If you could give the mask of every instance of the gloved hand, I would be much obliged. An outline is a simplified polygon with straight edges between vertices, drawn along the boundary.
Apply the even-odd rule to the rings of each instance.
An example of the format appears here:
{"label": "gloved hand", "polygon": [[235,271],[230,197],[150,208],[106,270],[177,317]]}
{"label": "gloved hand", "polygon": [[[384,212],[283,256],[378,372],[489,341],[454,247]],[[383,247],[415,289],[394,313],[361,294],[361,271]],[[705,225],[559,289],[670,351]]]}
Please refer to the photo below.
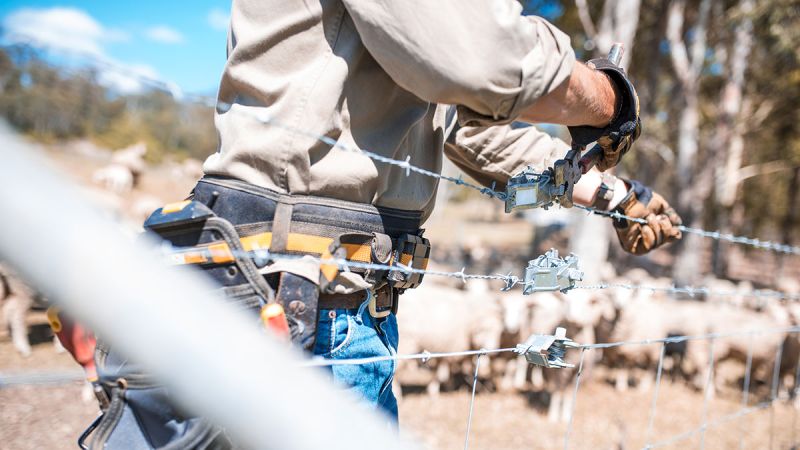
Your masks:
{"label": "gloved hand", "polygon": [[680,239],[683,233],[676,227],[682,224],[681,218],[671,206],[661,196],[639,182],[634,180],[625,180],[630,187],[627,194],[614,210],[627,216],[647,220],[646,224],[638,223],[625,219],[614,219],[614,226],[621,245],[625,251],[637,255],[642,255],[666,243]]}
{"label": "gloved hand", "polygon": [[614,87],[618,100],[618,110],[610,124],[603,128],[587,126],[580,126],[568,127],[574,144],[585,146],[596,141],[603,151],[603,158],[596,164],[599,170],[604,171],[617,165],[624,154],[628,152],[634,142],[641,133],[641,123],[639,115],[639,100],[636,92],[623,69],[615,65],[605,58],[599,58],[588,61],[588,66],[604,73],[608,76]]}

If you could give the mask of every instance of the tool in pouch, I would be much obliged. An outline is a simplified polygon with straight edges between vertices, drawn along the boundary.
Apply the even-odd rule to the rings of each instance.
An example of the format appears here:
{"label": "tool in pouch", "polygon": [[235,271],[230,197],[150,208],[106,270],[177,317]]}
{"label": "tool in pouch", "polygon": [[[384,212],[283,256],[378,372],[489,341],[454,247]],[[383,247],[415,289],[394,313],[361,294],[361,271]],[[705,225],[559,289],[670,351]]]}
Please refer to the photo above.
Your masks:
{"label": "tool in pouch", "polygon": [[[422,280],[421,270],[425,270],[430,250],[429,241],[421,236],[422,230],[417,229],[417,235],[405,233],[395,239],[383,233],[352,230],[335,236],[320,227],[312,228],[306,223],[299,223],[296,231],[284,226],[286,235],[282,246],[273,254],[276,229],[274,222],[271,229],[253,228],[240,237],[235,229],[226,237],[215,233],[212,237],[187,239],[183,235],[207,231],[209,223],[228,221],[215,215],[210,209],[216,197],[207,198],[209,188],[203,184],[201,191],[196,191],[195,201],[187,201],[168,205],[156,211],[144,226],[171,242],[161,249],[175,265],[198,265],[221,276],[219,267],[231,269],[231,265],[253,266],[256,277],[262,281],[261,273],[265,273],[273,292],[265,292],[256,286],[259,302],[250,306],[260,309],[259,315],[264,326],[279,336],[308,348],[313,342],[318,308],[356,308],[365,298],[360,293],[338,294],[333,290],[333,284],[341,268],[339,262],[376,263],[398,267],[397,272],[367,270],[365,274],[376,286],[369,305],[372,317],[384,317],[397,309],[397,293],[418,286]],[[288,272],[261,272],[276,256],[299,257],[305,253],[320,259],[320,276],[318,284]],[[232,287],[222,279],[222,285],[227,286],[226,297],[237,297],[239,290],[253,291],[240,283],[249,280],[240,280]],[[220,190],[225,194],[224,186],[214,186]],[[343,270],[350,270],[346,263]],[[201,201],[207,199],[208,206]]]}
{"label": "tool in pouch", "polygon": [[[547,209],[556,202],[562,207],[569,208],[573,206],[573,193],[574,187],[582,175],[588,172],[603,157],[603,149],[596,145],[582,156],[585,146],[573,143],[572,147],[563,158],[556,161],[551,168],[546,169],[543,173],[537,173],[532,168],[528,167],[510,179],[507,188],[505,204],[505,212],[509,213],[516,209],[529,209],[541,207]],[[620,42],[612,46],[607,58],[612,64],[619,65],[623,52],[623,46]]]}

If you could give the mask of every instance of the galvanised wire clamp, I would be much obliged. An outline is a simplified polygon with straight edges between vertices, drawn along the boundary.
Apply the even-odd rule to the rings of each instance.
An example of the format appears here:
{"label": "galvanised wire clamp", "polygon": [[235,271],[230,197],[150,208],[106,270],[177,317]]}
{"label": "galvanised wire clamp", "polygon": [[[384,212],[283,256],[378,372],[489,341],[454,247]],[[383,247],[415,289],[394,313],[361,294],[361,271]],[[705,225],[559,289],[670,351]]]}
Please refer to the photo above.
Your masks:
{"label": "galvanised wire clamp", "polygon": [[583,272],[578,269],[578,257],[572,253],[565,258],[560,258],[556,249],[551,249],[543,255],[541,255],[535,260],[530,261],[525,271],[523,295],[528,295],[532,293],[544,291],[558,291],[565,292],[575,287],[575,282],[583,279]]}
{"label": "galvanised wire clamp", "polygon": [[582,173],[579,165],[580,155],[583,148],[573,147],[563,158],[556,161],[553,167],[539,173],[529,166],[521,172],[512,177],[507,184],[505,203],[505,212],[509,213],[516,209],[529,209],[541,207],[547,209],[557,202],[560,206],[568,208],[573,206],[572,195],[574,187],[580,178]]}
{"label": "galvanised wire clamp", "polygon": [[526,169],[511,178],[507,184],[505,200],[505,212],[509,213],[516,209],[530,209],[540,207],[547,209],[553,204],[556,196],[564,193],[552,184],[553,174],[552,169],[548,169],[543,173],[537,173],[529,165]]}
{"label": "galvanised wire clamp", "polygon": [[525,357],[530,364],[538,365],[547,368],[572,368],[575,366],[567,363],[563,360],[567,349],[581,347],[579,344],[566,337],[566,332],[565,328],[560,327],[555,330],[555,335],[533,335],[528,338],[525,343],[517,345],[515,352]]}
{"label": "galvanised wire clamp", "polygon": [[[510,179],[507,185],[506,195],[505,212],[509,213],[515,209],[527,209],[539,207],[548,208],[557,201],[561,207],[569,208],[573,206],[573,191],[581,176],[590,170],[602,157],[603,151],[597,146],[590,150],[582,157],[581,153],[586,150],[584,146],[574,143],[563,158],[555,161],[552,168],[548,168],[542,173],[536,173],[530,166]],[[615,43],[608,55],[608,60],[615,65],[620,65],[623,49],[622,44]]]}

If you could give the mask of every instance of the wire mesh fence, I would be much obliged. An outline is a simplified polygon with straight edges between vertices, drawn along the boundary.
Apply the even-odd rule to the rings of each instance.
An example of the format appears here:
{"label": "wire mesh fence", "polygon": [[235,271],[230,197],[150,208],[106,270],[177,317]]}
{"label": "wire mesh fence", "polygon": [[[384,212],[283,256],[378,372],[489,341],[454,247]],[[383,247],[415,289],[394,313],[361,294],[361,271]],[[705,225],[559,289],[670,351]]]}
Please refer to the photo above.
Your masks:
{"label": "wire mesh fence", "polygon": [[[574,352],[579,352],[577,367],[573,369],[545,369],[570,372],[573,380],[571,392],[571,412],[563,438],[563,448],[578,448],[582,445],[577,440],[573,430],[582,426],[575,413],[581,399],[581,388],[586,379],[585,367],[590,360],[604,361],[603,356],[596,357],[597,352],[622,347],[660,345],[659,355],[654,369],[652,394],[647,411],[645,443],[642,448],[651,449],[671,446],[696,438],[700,448],[711,447],[710,430],[724,426],[736,426],[741,432],[739,443],[743,449],[749,416],[768,410],[771,414],[768,448],[773,448],[775,405],[795,400],[799,391],[800,363],[794,363],[791,378],[780,362],[798,360],[797,347],[786,349],[784,342],[798,338],[800,327],[790,327],[664,337],[655,336],[651,339],[581,344]],[[657,439],[659,411],[666,358],[669,344],[705,342],[709,348],[706,366],[697,369],[705,374],[700,421],[695,428]],[[366,364],[389,360],[415,360],[424,363],[433,359],[472,358],[474,362],[466,429],[463,441],[465,449],[469,449],[479,380],[479,367],[491,364],[493,357],[519,352],[518,347],[508,347],[446,352],[427,352],[368,358],[339,360],[312,359],[294,363],[300,368]],[[717,348],[730,338],[749,336],[750,344],[744,357],[744,370],[741,376],[741,403],[736,411],[713,415],[712,405],[717,385],[715,374],[722,352]],[[408,174],[412,172],[477,191],[493,199],[504,200],[505,193],[455,177],[447,176],[415,165],[409,159],[399,160],[345,145],[329,137],[286,125],[256,109],[248,113],[266,126],[272,126],[319,140],[334,149],[360,153],[380,163],[398,167]],[[800,300],[800,294],[770,290],[726,291],[704,286],[659,286],[629,282],[606,283],[577,285],[576,289],[593,290],[619,289],[656,292],[693,297],[715,296],[728,297],[749,297],[782,301]],[[319,264],[335,264],[340,270],[359,269],[375,269],[453,278],[466,282],[474,279],[502,281],[508,288],[527,283],[518,275],[466,273],[464,268],[457,272],[419,269],[398,264],[390,265],[361,263],[342,259],[318,259]],[[744,236],[739,236],[681,226],[681,230],[714,240],[724,241],[778,253],[800,254],[800,248]],[[785,334],[786,338],[774,351],[769,377],[756,379],[753,372],[754,351],[759,348],[759,337],[771,334]],[[0,388],[23,384],[60,383],[80,379],[79,373],[47,373],[0,375]],[[143,77],[142,83],[176,94],[177,88],[170,83]],[[245,252],[245,257],[278,260],[297,256],[265,253]],[[643,219],[582,207],[589,212],[613,218],[644,222]],[[194,98],[222,110],[242,111],[208,97]],[[790,445],[798,445],[796,408],[792,421]],[[761,401],[763,386],[767,386],[769,394]],[[94,62],[107,68],[111,63],[104,61]],[[793,379],[791,384],[784,383],[787,378]],[[59,258],[67,255],[52,255]]]}

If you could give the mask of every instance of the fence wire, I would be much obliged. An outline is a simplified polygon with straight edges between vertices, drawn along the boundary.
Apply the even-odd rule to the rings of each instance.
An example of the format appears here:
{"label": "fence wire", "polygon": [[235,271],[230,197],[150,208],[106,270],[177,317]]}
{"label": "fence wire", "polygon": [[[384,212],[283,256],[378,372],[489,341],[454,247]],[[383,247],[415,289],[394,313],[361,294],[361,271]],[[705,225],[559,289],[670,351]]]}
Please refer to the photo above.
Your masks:
{"label": "fence wire", "polygon": [[[777,349],[773,369],[769,400],[750,406],[749,399],[751,389],[752,353],[758,339],[751,339],[748,350],[742,392],[743,397],[740,409],[709,421],[710,402],[714,388],[714,366],[716,362],[712,345],[718,340],[747,335],[754,336],[778,333],[800,333],[800,325],[781,329],[768,329],[676,336],[661,338],[578,345],[576,351],[580,351],[580,361],[576,370],[571,405],[571,409],[563,439],[564,449],[570,448],[585,358],[588,351],[631,345],[644,345],[661,344],[660,353],[646,429],[644,449],[653,449],[670,446],[696,436],[700,436],[700,448],[704,447],[705,433],[709,430],[737,420],[756,412],[772,407],[779,399],[779,372],[783,351],[783,343]],[[659,396],[667,344],[701,340],[710,342],[711,350],[709,354],[708,371],[703,394],[702,423],[696,428],[656,441],[652,440]],[[386,361],[417,360],[423,363],[439,358],[474,357],[475,362],[464,442],[464,450],[468,449],[473,416],[481,357],[518,351],[514,348],[498,348],[436,353],[426,352],[414,354],[396,354],[378,357],[335,360],[313,359],[300,364],[304,367],[325,367],[329,366],[369,364]],[[77,373],[54,372],[50,373],[37,373],[0,375],[0,388],[31,384],[49,384],[68,383],[78,381]],[[800,361],[795,369],[794,382],[789,398],[793,398],[800,393]],[[747,421],[741,424],[740,448],[744,448]],[[774,409],[771,409],[770,424],[770,441],[774,438]],[[797,421],[797,412],[795,408],[792,420],[793,426]],[[795,443],[796,433],[793,429],[790,440]],[[554,370],[570,370],[566,369],[549,369]],[[768,448],[772,448],[771,441]]]}
{"label": "fence wire", "polygon": [[[564,447],[568,449],[575,414],[584,359],[588,351],[631,345],[661,344],[655,387],[648,420],[645,448],[652,449],[667,446],[700,435],[702,448],[706,431],[722,424],[734,421],[753,413],[773,406],[778,398],[779,368],[774,369],[770,400],[749,407],[754,338],[748,351],[741,410],[712,420],[708,420],[710,391],[713,387],[713,374],[714,356],[712,351],[709,358],[709,373],[705,388],[702,424],[697,428],[660,441],[651,442],[658,402],[666,344],[698,340],[713,341],[741,335],[755,335],[771,333],[799,333],[800,327],[796,326],[782,329],[753,330],[690,336],[684,336],[580,345],[580,362],[575,379],[571,414],[564,438]],[[405,160],[393,159],[367,150],[347,145],[329,137],[285,124],[263,111],[243,110],[265,125],[281,128],[289,132],[315,139],[333,148],[362,154],[378,162],[399,167],[408,175],[412,172],[477,191],[493,199],[504,200],[507,194],[491,188],[480,186],[456,177],[448,176],[415,166],[408,156]],[[367,364],[392,360],[418,360],[424,362],[435,358],[476,357],[464,444],[465,450],[469,445],[479,368],[481,358],[502,353],[516,352],[516,348],[499,348],[450,352],[405,354],[366,358],[337,360],[312,359],[301,364],[308,367]],[[729,296],[799,300],[800,295],[773,291],[755,290],[746,292],[713,290],[706,287],[669,287],[624,283],[605,283],[592,285],[577,285],[581,289],[619,289],[657,291],[691,296]],[[318,260],[322,264],[334,264],[344,269],[387,270],[455,278],[463,280],[478,279],[503,281],[508,288],[528,284],[515,275],[466,274],[465,269],[455,272],[416,269],[400,265],[369,264],[340,259]],[[118,71],[152,88],[167,92],[177,99],[190,99],[216,108],[221,112],[242,110],[208,96],[185,94],[173,83],[142,75],[109,60],[102,60],[92,55],[79,55],[92,62],[95,66]],[[679,230],[707,238],[779,253],[799,255],[800,247],[747,237],[688,227],[681,225]],[[75,380],[76,373],[41,373],[37,374],[14,374],[0,375],[0,388],[14,385],[70,382]],[[618,212],[601,211],[586,206],[576,205],[580,209],[616,220],[623,219],[645,224],[644,219],[627,216]],[[795,372],[794,394],[797,394],[800,381],[800,363]],[[290,255],[269,254],[268,258],[295,258]],[[266,255],[248,252],[248,257],[263,257]],[[743,428],[739,447],[743,446],[745,432]],[[774,432],[774,414],[770,426]],[[780,358],[782,346],[775,355]],[[796,434],[794,429],[792,435],[793,442]],[[797,420],[796,410],[793,425]]]}
{"label": "fence wire", "polygon": [[[408,156],[405,160],[393,159],[368,150],[348,145],[327,136],[305,129],[289,125],[273,117],[263,110],[253,112],[249,109],[235,108],[233,104],[227,103],[208,95],[187,93],[175,83],[140,73],[130,68],[106,58],[102,58],[92,54],[66,50],[44,45],[25,35],[13,36],[18,42],[28,46],[83,59],[96,68],[112,70],[138,81],[143,85],[169,94],[177,100],[188,100],[208,106],[222,112],[235,111],[249,114],[256,120],[266,125],[283,129],[288,132],[312,138],[334,148],[362,154],[378,162],[395,166],[405,170],[407,175],[413,172],[443,181],[475,190],[494,199],[505,200],[506,193],[463,180],[461,176],[453,177],[434,172],[414,165]],[[677,227],[683,232],[695,234],[702,237],[784,254],[800,255],[800,247],[777,243],[771,241],[690,227],[682,225]],[[576,207],[601,216],[619,220],[623,219],[645,224],[647,220],[628,216],[616,211],[604,211],[576,204]]]}
{"label": "fence wire", "polygon": [[[341,270],[347,271],[351,269],[383,271],[425,275],[458,279],[465,283],[469,280],[493,280],[502,281],[505,286],[502,290],[510,290],[517,286],[535,286],[534,281],[526,281],[517,275],[509,274],[488,274],[466,273],[466,266],[457,272],[414,268],[398,262],[393,265],[353,261],[342,258],[322,258],[305,255],[296,255],[271,252],[265,249],[242,251],[228,249],[227,252],[236,257],[251,259],[257,262],[264,263],[270,261],[300,260],[304,258],[313,260],[321,265],[336,265]],[[617,282],[591,284],[578,284],[562,291],[566,293],[573,289],[593,290],[622,289],[637,291],[661,292],[678,295],[683,295],[693,298],[710,296],[767,299],[790,301],[800,300],[800,293],[789,293],[772,290],[724,290],[714,289],[704,286],[663,286]],[[198,247],[175,247],[165,243],[160,249],[167,257],[184,252],[196,251]]]}

